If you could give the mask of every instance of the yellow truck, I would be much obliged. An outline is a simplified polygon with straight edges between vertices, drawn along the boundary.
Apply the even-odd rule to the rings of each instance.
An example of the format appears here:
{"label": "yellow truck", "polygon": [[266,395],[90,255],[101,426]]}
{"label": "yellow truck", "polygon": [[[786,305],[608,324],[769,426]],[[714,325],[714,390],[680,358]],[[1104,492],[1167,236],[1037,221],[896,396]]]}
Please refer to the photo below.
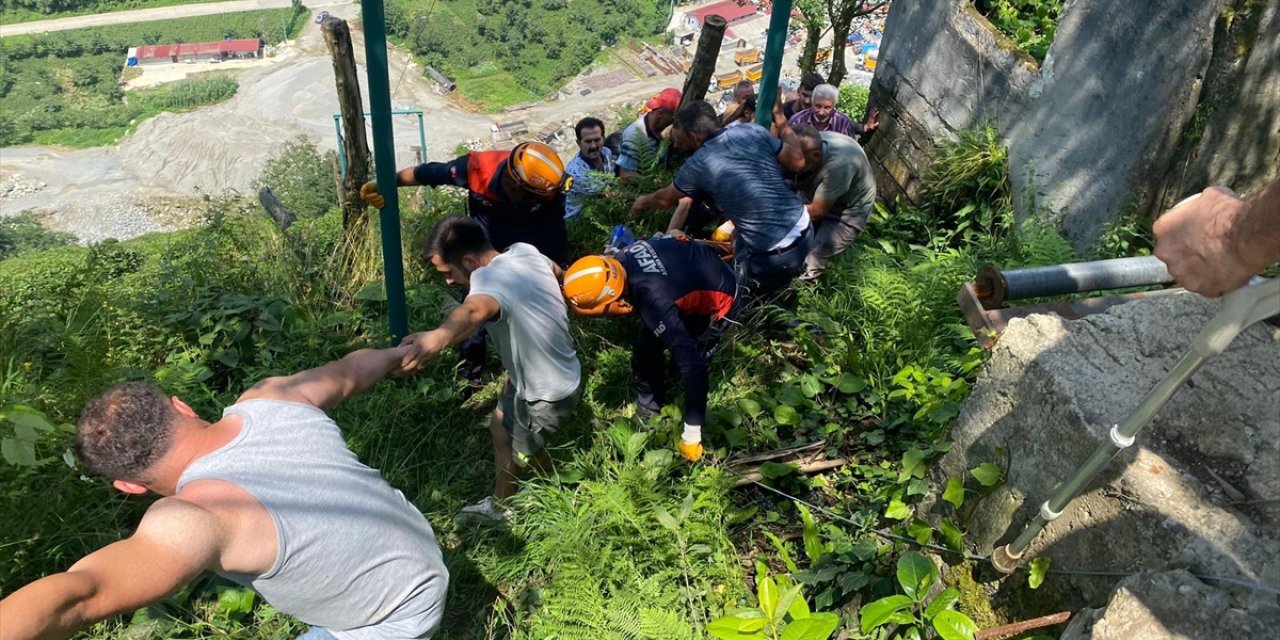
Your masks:
{"label": "yellow truck", "polygon": [[741,46],[735,50],[734,57],[735,63],[739,66],[750,64],[754,64],[760,62],[762,57],[762,53],[760,49],[753,46]]}
{"label": "yellow truck", "polygon": [[759,82],[763,74],[763,64],[761,63],[749,68],[745,72],[745,78],[753,83]]}
{"label": "yellow truck", "polygon": [[724,90],[733,88],[737,83],[743,79],[745,75],[743,71],[739,70],[714,76],[712,90]]}

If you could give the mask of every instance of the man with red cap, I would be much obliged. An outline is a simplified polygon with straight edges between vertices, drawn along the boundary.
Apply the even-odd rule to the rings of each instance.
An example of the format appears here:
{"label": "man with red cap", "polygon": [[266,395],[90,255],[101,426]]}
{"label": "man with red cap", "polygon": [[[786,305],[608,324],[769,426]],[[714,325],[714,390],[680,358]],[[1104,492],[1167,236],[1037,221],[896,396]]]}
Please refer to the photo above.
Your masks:
{"label": "man with red cap", "polygon": [[664,132],[674,121],[675,113],[683,96],[677,88],[666,88],[645,103],[645,107],[648,111],[625,129],[623,133],[618,160],[619,174],[624,179],[641,171],[644,162],[655,157]]}

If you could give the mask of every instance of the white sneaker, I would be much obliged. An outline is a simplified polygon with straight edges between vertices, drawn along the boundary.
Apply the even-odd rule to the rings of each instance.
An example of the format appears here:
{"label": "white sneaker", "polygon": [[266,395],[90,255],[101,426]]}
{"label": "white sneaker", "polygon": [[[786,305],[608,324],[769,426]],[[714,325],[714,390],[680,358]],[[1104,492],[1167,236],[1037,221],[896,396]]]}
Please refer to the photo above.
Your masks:
{"label": "white sneaker", "polygon": [[500,507],[496,499],[491,495],[475,504],[464,507],[460,510],[459,518],[472,519],[489,524],[504,524],[510,519],[511,512]]}

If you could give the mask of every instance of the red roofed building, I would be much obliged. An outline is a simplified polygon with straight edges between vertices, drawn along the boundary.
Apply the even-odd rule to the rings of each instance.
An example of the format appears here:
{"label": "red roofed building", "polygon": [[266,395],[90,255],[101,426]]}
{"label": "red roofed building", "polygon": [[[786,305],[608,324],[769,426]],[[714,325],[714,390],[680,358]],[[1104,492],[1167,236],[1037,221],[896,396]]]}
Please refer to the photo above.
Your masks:
{"label": "red roofed building", "polygon": [[222,60],[236,58],[259,58],[262,54],[262,42],[258,39],[229,39],[223,41],[142,46],[128,49],[128,66],[152,64],[215,59]]}
{"label": "red roofed building", "polygon": [[[685,13],[684,23],[687,28],[695,31],[701,29],[706,16],[715,14],[723,17],[729,26],[754,18],[759,14],[756,4],[750,0],[744,0],[741,4],[736,0],[723,0]],[[765,13],[769,13],[766,8]]]}

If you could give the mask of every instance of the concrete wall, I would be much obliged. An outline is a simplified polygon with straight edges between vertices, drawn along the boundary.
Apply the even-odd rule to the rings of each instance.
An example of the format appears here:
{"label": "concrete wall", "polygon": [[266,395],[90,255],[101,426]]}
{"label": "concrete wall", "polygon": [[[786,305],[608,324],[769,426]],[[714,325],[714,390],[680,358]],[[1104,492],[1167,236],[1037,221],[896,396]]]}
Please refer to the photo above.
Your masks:
{"label": "concrete wall", "polygon": [[[1166,0],[1151,3],[1126,0],[1068,0],[1047,59],[1040,66],[973,9],[972,0],[920,0],[893,3],[869,102],[882,110],[880,133],[868,144],[885,197],[914,195],[930,161],[933,146],[962,130],[990,123],[1003,134],[1008,144],[1016,207],[1023,216],[1036,207],[1047,207],[1061,218],[1063,229],[1079,249],[1088,246],[1118,209],[1147,206],[1203,189],[1207,180],[1228,181],[1239,191],[1249,191],[1280,172],[1280,81],[1277,0]],[[1247,8],[1254,22],[1236,21],[1234,33],[1223,25],[1224,10]],[[1215,102],[1220,108],[1208,109],[1200,103]]]}

